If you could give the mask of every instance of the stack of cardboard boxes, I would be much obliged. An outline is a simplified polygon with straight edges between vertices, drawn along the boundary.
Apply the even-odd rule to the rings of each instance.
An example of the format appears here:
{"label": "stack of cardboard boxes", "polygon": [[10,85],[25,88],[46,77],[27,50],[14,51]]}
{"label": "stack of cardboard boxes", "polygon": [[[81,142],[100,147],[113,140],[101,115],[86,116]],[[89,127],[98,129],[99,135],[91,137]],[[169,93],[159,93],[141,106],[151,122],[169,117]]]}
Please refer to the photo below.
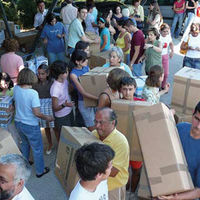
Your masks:
{"label": "stack of cardboard boxes", "polygon": [[11,122],[13,118],[13,111],[9,111],[11,110],[9,109],[13,102],[13,97],[7,96],[3,96],[1,97],[0,98],[0,127],[3,128],[7,128],[8,126]]}
{"label": "stack of cardboard boxes", "polygon": [[[15,24],[13,23],[15,22],[9,21],[8,20],[8,24],[9,28],[13,35],[17,35],[15,34],[20,33],[20,26]],[[5,24],[3,20],[0,20],[0,30],[6,30],[6,28]]]}

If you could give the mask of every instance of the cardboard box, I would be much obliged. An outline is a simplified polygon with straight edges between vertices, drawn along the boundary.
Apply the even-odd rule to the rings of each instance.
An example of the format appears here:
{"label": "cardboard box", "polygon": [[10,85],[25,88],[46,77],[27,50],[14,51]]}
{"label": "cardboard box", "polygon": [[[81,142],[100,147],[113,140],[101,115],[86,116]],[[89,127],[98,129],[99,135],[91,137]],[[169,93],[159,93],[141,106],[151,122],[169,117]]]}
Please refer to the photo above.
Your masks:
{"label": "cardboard box", "polygon": [[151,189],[152,195],[154,197],[161,195],[168,195],[172,194],[186,191],[194,189],[194,187],[191,178],[183,151],[181,143],[175,123],[174,119],[170,110],[163,104],[159,103],[149,107],[140,109],[134,112],[133,112],[140,143],[144,160]]}
{"label": "cardboard box", "polygon": [[138,189],[138,199],[141,200],[148,200],[152,199],[152,196],[150,188],[149,183],[147,176],[146,170],[144,164],[141,171],[141,172],[139,184]]}
{"label": "cardboard box", "polygon": [[102,66],[108,62],[109,62],[109,55],[110,51],[104,51],[106,52],[92,53],[94,54],[90,55],[89,64],[90,69],[92,69],[99,66]]}
{"label": "cardboard box", "polygon": [[192,115],[183,114],[183,113],[176,112],[176,114],[178,118],[178,123],[183,122],[187,122],[192,123]]}
{"label": "cardboard box", "polygon": [[70,194],[79,179],[74,160],[74,157],[76,150],[86,143],[98,142],[101,143],[101,141],[97,139],[94,135],[85,128],[63,126],[61,132],[57,155],[55,173],[57,177],[61,183],[67,194],[68,195]]}
{"label": "cardboard box", "polygon": [[[117,68],[115,67],[104,68],[100,67],[97,67],[95,68],[81,76],[80,77],[80,82],[85,91],[89,93],[98,97],[102,91],[103,92],[107,87],[107,77],[109,73],[111,70]],[[94,100],[87,98],[84,97],[84,105],[87,107],[96,107],[97,105],[97,100]],[[122,70],[123,68],[122,66],[122,68],[120,67]]]}
{"label": "cardboard box", "polygon": [[90,52],[91,56],[92,54],[100,52],[100,41],[101,41],[99,36],[97,34],[90,32],[85,32],[86,37],[87,37],[92,40],[96,40],[97,37],[99,39],[99,43],[91,43],[90,46]]}
{"label": "cardboard box", "polygon": [[147,76],[136,76],[138,77],[134,77],[135,81],[136,81],[137,87],[135,91],[134,96],[139,97],[137,98],[142,98],[143,87],[144,87]]}
{"label": "cardboard box", "polygon": [[7,131],[1,128],[0,129],[0,156],[7,154],[13,153],[17,154],[21,154],[19,150],[10,133]]}
{"label": "cardboard box", "polygon": [[148,102],[142,101],[137,101],[119,100],[113,100],[111,103],[111,107],[115,112],[117,115],[118,120],[117,127],[118,130],[125,135],[129,143],[130,149],[130,160],[139,161],[143,161],[143,158],[140,145],[136,128],[134,119],[133,118],[133,112],[136,110],[143,108],[147,106],[151,106],[152,104]]}
{"label": "cardboard box", "polygon": [[171,105],[177,112],[191,115],[196,105],[199,101],[200,100],[199,96],[200,92],[200,70],[187,67],[184,67],[174,75],[173,92],[172,97],[172,101]]}

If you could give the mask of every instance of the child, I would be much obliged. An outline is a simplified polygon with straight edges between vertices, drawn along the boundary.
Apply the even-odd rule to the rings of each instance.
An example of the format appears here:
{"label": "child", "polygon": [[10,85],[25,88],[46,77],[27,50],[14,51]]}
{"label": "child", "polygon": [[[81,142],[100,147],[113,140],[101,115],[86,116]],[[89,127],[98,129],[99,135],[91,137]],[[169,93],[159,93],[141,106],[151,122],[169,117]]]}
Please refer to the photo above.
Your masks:
{"label": "child", "polygon": [[51,74],[54,79],[55,79],[50,89],[50,94],[52,98],[52,105],[55,117],[55,132],[57,140],[58,142],[60,137],[60,133],[62,126],[73,126],[74,117],[73,114],[72,108],[74,104],[71,101],[71,99],[69,95],[68,87],[68,83],[67,79],[68,75],[68,70],[67,65],[65,62],[61,61],[56,61],[51,65],[50,70]]}
{"label": "child", "polygon": [[[120,87],[120,91],[122,95],[122,99],[132,101],[146,101],[143,99],[137,98],[133,96],[135,92],[137,85],[135,79],[131,77],[123,77],[121,80]],[[130,166],[132,174],[130,178],[129,176],[129,180],[127,186],[128,188],[130,185],[132,193],[133,191],[134,193],[136,189],[139,181],[142,164],[142,162],[140,161],[131,161],[130,159]],[[130,182],[131,180],[131,184]]]}
{"label": "child", "polygon": [[150,103],[155,104],[159,103],[160,99],[160,96],[168,92],[170,87],[170,84],[168,83],[166,84],[164,89],[160,91],[161,85],[163,81],[164,77],[163,67],[162,69],[162,67],[158,65],[155,65],[150,68],[150,69],[148,77],[147,77],[145,85],[143,89],[142,95],[144,99],[148,102],[152,102]]}
{"label": "child", "polygon": [[[50,89],[53,82],[49,77],[49,69],[47,65],[45,64],[41,64],[38,68],[38,81],[37,83],[33,85],[33,89],[34,89],[38,92],[40,100],[41,107],[40,108],[41,113],[46,114],[53,114],[52,109],[52,103],[50,93]],[[54,122],[50,122],[50,123],[44,120],[40,119],[40,127],[44,128],[48,143],[48,147],[46,151],[46,154],[49,155],[52,151],[52,147],[53,147],[50,129],[54,127]]]}
{"label": "child", "polygon": [[[163,23],[160,28],[160,32],[161,34],[159,40],[161,42],[162,46],[162,64],[164,71],[164,79],[161,87],[164,88],[169,74],[169,57],[172,58],[174,53],[174,47],[170,33],[170,28],[168,24],[164,23]],[[169,46],[171,51],[169,54],[168,52]]]}
{"label": "child", "polygon": [[88,62],[87,57],[87,53],[81,50],[76,50],[72,53],[71,60],[72,70],[70,74],[70,79],[71,79],[75,89],[77,90],[78,96],[78,107],[81,114],[84,120],[85,124],[85,125],[90,131],[94,130],[95,126],[94,125],[94,116],[95,118],[94,108],[90,107],[86,107],[84,106],[83,97],[85,97],[96,100],[98,99],[97,97],[86,92],[79,82],[79,77],[89,71],[89,67],[87,66]]}
{"label": "child", "polygon": [[14,86],[13,82],[8,74],[4,72],[3,72],[1,73],[0,74],[0,96],[13,96],[13,86]]}

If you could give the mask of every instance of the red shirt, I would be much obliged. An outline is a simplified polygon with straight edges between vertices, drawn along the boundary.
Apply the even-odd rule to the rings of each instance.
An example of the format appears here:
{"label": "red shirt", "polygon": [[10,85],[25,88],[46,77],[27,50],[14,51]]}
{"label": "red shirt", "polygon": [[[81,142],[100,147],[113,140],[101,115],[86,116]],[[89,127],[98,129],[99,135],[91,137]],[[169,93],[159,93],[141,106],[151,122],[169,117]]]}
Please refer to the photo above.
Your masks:
{"label": "red shirt", "polygon": [[[182,4],[185,4],[185,0],[181,0],[180,2],[176,1],[174,2],[175,8],[180,8],[184,5]],[[175,13],[180,14],[180,13],[184,13],[184,9],[181,11],[175,11]]]}

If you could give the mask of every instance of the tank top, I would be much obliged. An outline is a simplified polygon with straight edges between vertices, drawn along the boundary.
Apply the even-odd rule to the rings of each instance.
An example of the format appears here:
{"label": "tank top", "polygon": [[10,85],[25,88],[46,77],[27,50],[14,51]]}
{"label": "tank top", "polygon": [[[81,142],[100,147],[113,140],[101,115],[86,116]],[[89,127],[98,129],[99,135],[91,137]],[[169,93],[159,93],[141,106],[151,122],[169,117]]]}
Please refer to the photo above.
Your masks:
{"label": "tank top", "polygon": [[[116,45],[122,49],[125,47],[125,41],[124,37],[128,34],[130,33],[126,32],[120,39],[119,35],[116,41]],[[123,53],[125,54],[129,54],[130,52],[130,48],[125,52]]]}

